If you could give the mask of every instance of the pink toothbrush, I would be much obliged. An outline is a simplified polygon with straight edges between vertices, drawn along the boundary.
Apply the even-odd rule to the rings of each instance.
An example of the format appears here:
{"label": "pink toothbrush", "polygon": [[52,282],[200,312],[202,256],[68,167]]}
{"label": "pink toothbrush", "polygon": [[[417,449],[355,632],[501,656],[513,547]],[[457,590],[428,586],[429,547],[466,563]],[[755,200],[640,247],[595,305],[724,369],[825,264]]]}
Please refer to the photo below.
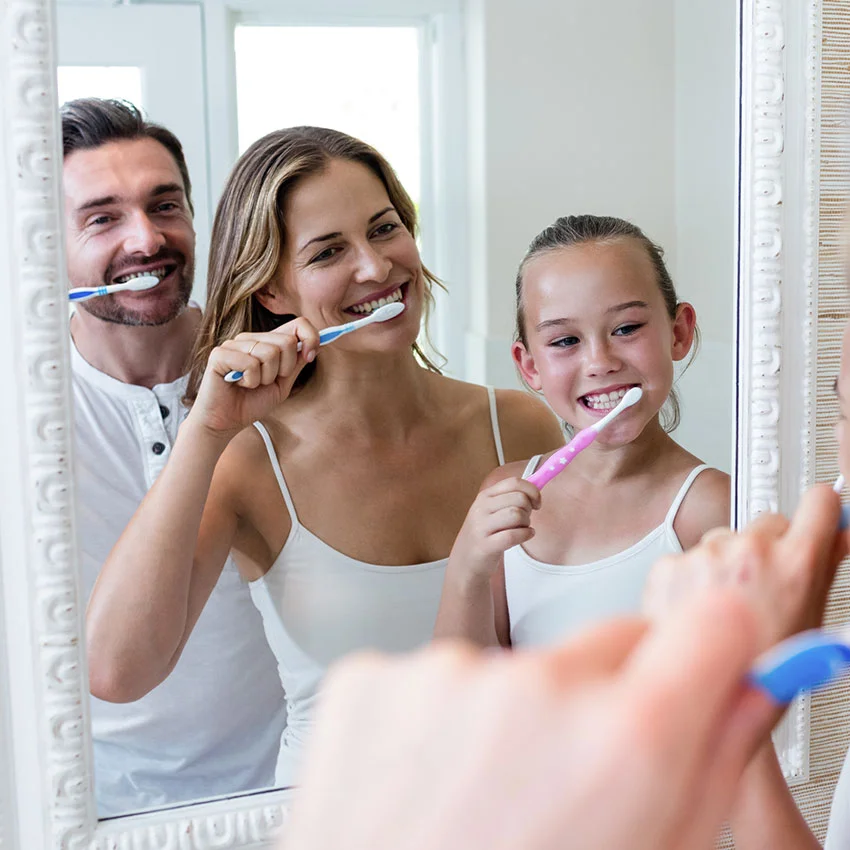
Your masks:
{"label": "pink toothbrush", "polygon": [[638,387],[632,387],[626,393],[616,407],[596,423],[582,430],[563,448],[554,453],[545,464],[528,478],[530,482],[540,489],[568,465],[583,450],[592,444],[602,430],[617,416],[625,410],[638,402],[642,396],[642,390]]}

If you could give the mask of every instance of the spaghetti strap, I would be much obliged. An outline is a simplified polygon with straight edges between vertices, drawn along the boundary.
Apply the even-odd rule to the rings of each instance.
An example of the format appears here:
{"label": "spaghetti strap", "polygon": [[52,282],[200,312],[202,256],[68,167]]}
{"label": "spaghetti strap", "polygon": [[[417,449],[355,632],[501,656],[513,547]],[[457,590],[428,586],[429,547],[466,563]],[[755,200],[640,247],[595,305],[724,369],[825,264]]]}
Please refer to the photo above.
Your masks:
{"label": "spaghetti strap", "polygon": [[300,524],[295,509],[293,501],[285,481],[272,440],[265,426],[261,422],[257,421],[252,423],[263,439],[278,484],[287,508],[289,512],[291,521],[293,528]]}
{"label": "spaghetti strap", "polygon": [[495,391],[493,387],[487,386],[491,424],[497,455],[498,462],[500,466],[505,465],[505,460],[501,437],[496,401]]}
{"label": "spaghetti strap", "polygon": [[523,479],[527,479],[535,470],[542,456],[543,455],[539,454],[531,458],[527,464],[522,476]]}
{"label": "spaghetti strap", "polygon": [[665,519],[665,524],[671,527],[679,509],[693,482],[700,473],[710,467],[706,464],[700,464],[689,473],[673,501]]}

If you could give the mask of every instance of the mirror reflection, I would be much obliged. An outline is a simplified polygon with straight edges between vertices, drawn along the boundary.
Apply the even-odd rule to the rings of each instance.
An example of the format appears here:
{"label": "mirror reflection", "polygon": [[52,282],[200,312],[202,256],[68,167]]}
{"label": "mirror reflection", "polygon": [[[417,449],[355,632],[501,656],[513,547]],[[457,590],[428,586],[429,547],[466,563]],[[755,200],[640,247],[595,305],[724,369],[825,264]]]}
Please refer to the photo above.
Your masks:
{"label": "mirror reflection", "polygon": [[[408,651],[438,636],[506,647],[554,642],[587,622],[637,607],[648,568],[662,554],[691,546],[707,529],[728,523],[733,420],[735,4],[672,4],[604,3],[591,10],[540,0],[533,11],[504,0],[465,15],[415,2],[384,22],[341,26],[333,14],[293,24],[243,9],[230,17],[226,37],[194,8],[175,4],[105,7],[59,3],[59,54],[68,276],[70,288],[122,287],[74,303],[71,322],[79,538],[89,658],[98,812],[107,817],[256,789],[293,786],[327,666],[358,648]],[[153,34],[175,44],[175,67],[150,58]],[[317,332],[383,315],[331,343]],[[466,46],[467,63],[452,62],[452,33]],[[635,387],[641,397],[627,409],[617,408]],[[535,11],[559,24],[544,32]],[[572,439],[575,452],[549,457]]]}

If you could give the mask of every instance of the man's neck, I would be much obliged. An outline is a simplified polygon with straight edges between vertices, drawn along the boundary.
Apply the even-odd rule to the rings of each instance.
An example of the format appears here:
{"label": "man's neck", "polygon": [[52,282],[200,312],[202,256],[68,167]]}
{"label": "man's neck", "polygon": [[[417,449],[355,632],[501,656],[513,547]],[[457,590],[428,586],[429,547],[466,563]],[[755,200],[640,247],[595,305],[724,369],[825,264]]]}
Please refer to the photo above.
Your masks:
{"label": "man's neck", "polygon": [[187,372],[192,348],[200,321],[200,310],[188,307],[177,317],[162,326],[132,326],[106,322],[78,309],[71,318],[71,335],[78,352],[90,365],[113,378],[128,384],[148,387],[173,382]]}

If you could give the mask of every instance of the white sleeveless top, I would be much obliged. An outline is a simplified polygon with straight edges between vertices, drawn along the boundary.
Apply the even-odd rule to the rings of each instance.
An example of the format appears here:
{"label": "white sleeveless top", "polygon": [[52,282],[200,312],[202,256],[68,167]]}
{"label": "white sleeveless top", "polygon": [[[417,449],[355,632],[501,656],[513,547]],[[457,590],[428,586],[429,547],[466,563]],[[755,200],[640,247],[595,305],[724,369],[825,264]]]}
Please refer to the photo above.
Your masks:
{"label": "white sleeveless top", "polygon": [[[427,643],[432,637],[448,559],[408,566],[382,566],[360,562],[332,548],[300,523],[269,434],[261,422],[255,424],[263,439],[293,525],[284,546],[266,575],[248,584],[253,601],[261,614],[267,639],[278,663],[279,676],[286,696],[287,724],[282,734],[276,772],[276,786],[285,788],[296,783],[304,744],[308,737],[321,681],[330,663],[354,651],[367,648],[390,652],[410,651]],[[488,388],[492,426],[499,464],[504,461],[493,390]]]}
{"label": "white sleeveless top", "polygon": [[[708,466],[704,464],[692,469],[673,501],[663,523],[636,543],[619,553],[590,563],[578,565],[554,565],[537,561],[520,545],[510,548],[503,557],[512,646],[552,645],[584,627],[607,618],[637,613],[640,608],[643,590],[650,568],[663,555],[682,552],[682,547],[672,526],[679,508],[694,480]],[[536,456],[528,463],[523,477],[528,477],[537,466],[540,456]]]}

